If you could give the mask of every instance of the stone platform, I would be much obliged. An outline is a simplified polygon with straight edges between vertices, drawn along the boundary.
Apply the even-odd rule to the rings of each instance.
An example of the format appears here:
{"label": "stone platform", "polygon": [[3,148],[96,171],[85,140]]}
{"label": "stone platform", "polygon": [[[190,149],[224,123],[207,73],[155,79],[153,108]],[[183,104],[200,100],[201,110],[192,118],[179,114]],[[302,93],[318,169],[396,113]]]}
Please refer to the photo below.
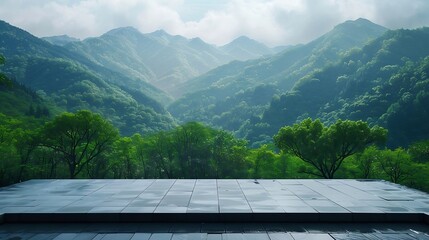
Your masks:
{"label": "stone platform", "polygon": [[281,240],[315,239],[319,240],[360,239],[429,239],[429,198],[428,194],[384,181],[335,180],[157,180],[32,180],[0,189],[0,239],[47,240],[98,240],[133,240],[137,239],[154,240],[242,240],[246,239]]}
{"label": "stone platform", "polygon": [[244,222],[406,222],[429,223],[429,194],[384,181],[372,180],[262,180],[239,179],[235,180],[191,180],[187,179],[159,180],[149,180],[32,180],[0,189],[0,213],[2,221],[6,223],[33,222]]}

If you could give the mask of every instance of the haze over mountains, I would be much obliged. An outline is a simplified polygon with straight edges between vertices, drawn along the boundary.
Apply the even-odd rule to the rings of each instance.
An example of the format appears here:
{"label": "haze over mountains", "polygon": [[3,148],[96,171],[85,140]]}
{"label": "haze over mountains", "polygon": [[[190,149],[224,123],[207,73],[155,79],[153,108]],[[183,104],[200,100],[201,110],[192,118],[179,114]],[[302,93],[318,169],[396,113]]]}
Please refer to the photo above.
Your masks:
{"label": "haze over mountains", "polygon": [[[114,29],[101,36],[80,41],[67,36],[49,37],[43,40],[4,22],[0,22],[0,53],[6,57],[6,64],[0,69],[17,82],[37,92],[36,96],[58,110],[75,111],[79,109],[90,109],[100,113],[113,122],[125,136],[136,132],[145,133],[168,129],[178,123],[193,121],[199,121],[234,132],[237,136],[245,138],[255,146],[270,142],[273,134],[283,125],[292,124],[307,117],[320,118],[328,124],[340,118],[367,121],[371,124],[378,124],[388,128],[395,140],[389,140],[391,145],[405,145],[429,135],[429,129],[424,126],[424,120],[429,117],[424,109],[429,103],[428,80],[429,28],[390,31],[365,19],[358,19],[340,24],[324,35],[306,44],[295,46],[271,48],[246,37],[240,37],[228,44],[220,47],[208,44],[198,38],[190,39],[170,35],[162,30],[144,34],[131,27]],[[419,127],[419,133],[397,129],[402,124],[411,124]],[[8,101],[17,101],[16,97],[12,100],[10,91]]]}
{"label": "haze over mountains", "polygon": [[[143,34],[133,27],[124,27],[111,30],[99,37],[86,39],[82,41],[74,41],[74,39],[65,37],[51,37],[45,39],[55,44],[61,45],[73,52],[77,53],[86,57],[95,63],[121,73],[130,78],[135,79],[139,79],[150,83],[162,90],[173,95],[181,95],[175,91],[177,86],[216,67],[227,63],[233,60],[245,60],[257,58],[266,55],[271,55],[282,48],[271,49],[262,44],[246,37],[241,37],[222,47],[218,47],[206,43],[199,38],[187,39],[181,36],[173,36],[161,30],[146,34]],[[69,41],[67,45],[63,43]]]}

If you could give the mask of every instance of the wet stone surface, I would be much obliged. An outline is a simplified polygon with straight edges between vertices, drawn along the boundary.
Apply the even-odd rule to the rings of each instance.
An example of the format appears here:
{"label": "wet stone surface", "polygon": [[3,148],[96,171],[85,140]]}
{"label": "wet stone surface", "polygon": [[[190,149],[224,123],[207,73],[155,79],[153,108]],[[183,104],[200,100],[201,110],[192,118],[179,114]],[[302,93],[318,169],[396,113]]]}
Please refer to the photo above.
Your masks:
{"label": "wet stone surface", "polygon": [[422,213],[429,213],[429,199],[428,194],[383,181],[335,180],[208,180],[151,180],[32,180],[0,189],[0,213],[133,213],[283,213]]}

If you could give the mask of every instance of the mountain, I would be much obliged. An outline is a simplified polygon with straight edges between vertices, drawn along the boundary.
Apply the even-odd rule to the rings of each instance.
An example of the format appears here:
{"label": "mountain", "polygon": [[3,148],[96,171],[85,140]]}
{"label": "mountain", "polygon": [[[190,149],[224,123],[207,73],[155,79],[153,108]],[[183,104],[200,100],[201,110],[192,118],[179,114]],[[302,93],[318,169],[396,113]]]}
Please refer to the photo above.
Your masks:
{"label": "mountain", "polygon": [[173,126],[174,122],[170,115],[156,98],[166,98],[164,94],[149,84],[131,79],[123,75],[95,63],[86,57],[70,51],[60,46],[53,45],[5,22],[0,21],[0,53],[5,56],[6,62],[1,69],[12,79],[35,91],[50,101],[54,102],[58,107],[70,111],[75,111],[81,109],[88,109],[100,113],[115,124],[125,135],[137,132],[151,132],[169,128]]}
{"label": "mountain", "polygon": [[265,138],[259,134],[275,134],[281,126],[290,125],[307,117],[318,118],[329,125],[339,119],[362,120],[385,127],[389,130],[388,145],[392,147],[406,146],[415,141],[429,138],[429,128],[427,124],[429,117],[429,112],[426,108],[429,104],[429,51],[429,27],[413,30],[402,30],[390,31],[370,43],[359,50],[354,51],[344,57],[337,63],[307,75],[299,80],[295,87],[291,91],[275,98],[271,101],[270,106],[264,113],[262,119],[250,125],[247,130],[243,130],[243,134],[254,141],[260,141]]}
{"label": "mountain", "polygon": [[275,50],[279,51],[281,48],[272,49],[261,43],[249,38],[245,36],[242,36],[221,47],[221,49],[228,53],[229,55],[233,56],[233,59],[238,60],[246,60],[259,58],[263,56],[275,54]]}
{"label": "mountain", "polygon": [[[256,84],[265,83],[275,83],[283,90],[287,90],[291,89],[296,81],[300,78],[316,68],[320,68],[330,63],[333,63],[348,52],[354,48],[360,48],[369,41],[382,35],[387,29],[379,25],[373,23],[365,19],[358,19],[354,21],[347,21],[341,24],[337,25],[334,29],[313,41],[307,44],[287,48],[286,50],[276,55],[255,60],[249,61],[231,74],[228,70],[231,66],[225,65],[196,78],[192,79],[179,87],[179,91],[190,93],[213,86],[238,84],[245,88]],[[229,63],[233,65],[236,63]]]}
{"label": "mountain", "polygon": [[[364,19],[358,19],[354,21],[348,21],[338,25],[332,30],[308,44],[291,47],[275,55],[243,62],[235,61],[212,70],[205,74],[190,80],[178,87],[178,91],[189,93],[173,103],[167,109],[180,121],[186,122],[193,120],[201,121],[233,131],[238,131],[247,124],[246,120],[253,118],[258,119],[268,106],[273,96],[292,89],[295,84],[299,79],[316,70],[337,62],[344,56],[363,46],[370,41],[382,35],[387,29]],[[255,105],[248,101],[249,97],[254,94],[258,87],[264,90],[260,103]],[[238,104],[242,107],[237,108]],[[225,116],[233,116],[231,118]]]}
{"label": "mountain", "polygon": [[80,41],[79,39],[71,37],[67,35],[62,35],[58,36],[42,37],[41,39],[45,40],[54,45],[64,46],[65,45],[71,42],[76,42]]}
{"label": "mountain", "polygon": [[125,27],[112,30],[99,37],[86,39],[80,42],[71,43],[65,46],[69,50],[84,56],[101,65],[121,73],[130,78],[148,82],[161,89],[168,92],[175,88],[177,84],[182,83],[193,77],[197,76],[231,60],[230,56],[214,46],[208,44],[197,38],[193,39],[189,39],[179,36],[173,36],[161,30],[147,34],[142,34],[138,30],[131,27]]}
{"label": "mountain", "polygon": [[278,51],[282,50],[282,48],[271,49],[256,41],[245,37],[241,37],[222,47],[218,47],[207,43],[199,38],[188,39],[178,35],[173,36],[161,30],[150,33],[144,34],[132,27],[122,27],[110,31],[99,37],[86,39],[82,41],[68,44],[65,47],[71,51],[77,53],[86,57],[92,61],[121,73],[130,78],[136,79],[150,83],[175,97],[182,96],[182,91],[178,86],[183,84],[192,78],[196,77],[233,60],[246,60],[272,54]]}

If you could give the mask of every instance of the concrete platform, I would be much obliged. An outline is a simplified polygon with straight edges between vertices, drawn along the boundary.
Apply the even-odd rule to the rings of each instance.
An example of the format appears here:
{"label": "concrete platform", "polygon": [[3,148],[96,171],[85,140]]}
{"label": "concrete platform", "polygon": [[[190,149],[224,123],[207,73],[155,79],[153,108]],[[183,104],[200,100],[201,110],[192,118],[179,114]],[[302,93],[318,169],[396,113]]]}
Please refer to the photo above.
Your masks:
{"label": "concrete platform", "polygon": [[48,222],[162,222],[315,222],[323,223],[334,222],[367,223],[372,222],[429,223],[429,195],[425,193],[383,181],[333,180],[193,180],[186,179],[159,180],[32,180],[0,189],[0,219],[3,223]]}

